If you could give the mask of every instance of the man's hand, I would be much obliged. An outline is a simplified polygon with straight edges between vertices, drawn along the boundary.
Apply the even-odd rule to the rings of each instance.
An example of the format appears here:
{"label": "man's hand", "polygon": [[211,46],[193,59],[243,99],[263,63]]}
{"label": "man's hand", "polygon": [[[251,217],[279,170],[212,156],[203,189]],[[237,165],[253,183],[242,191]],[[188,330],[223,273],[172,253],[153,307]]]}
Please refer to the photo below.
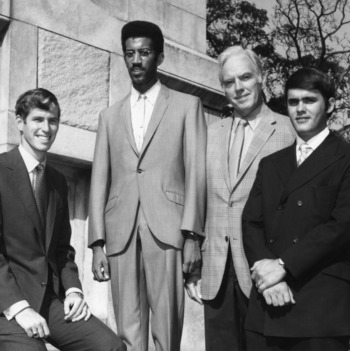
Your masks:
{"label": "man's hand", "polygon": [[261,292],[268,288],[277,284],[283,280],[286,276],[286,272],[283,266],[279,264],[278,259],[264,259],[254,263],[253,267],[251,269],[251,273],[252,271],[251,277],[256,284],[256,286],[260,292]]}
{"label": "man's hand", "polygon": [[262,293],[263,297],[264,297],[266,302],[268,305],[272,305],[276,307],[280,306],[284,306],[290,304],[294,304],[296,303],[294,299],[293,294],[286,282],[281,282],[269,288],[265,289]]}
{"label": "man's hand", "polygon": [[194,234],[192,235],[187,233],[183,249],[183,272],[186,273],[190,273],[194,272],[201,267],[201,259],[200,242],[198,236]]}
{"label": "man's hand", "polygon": [[92,246],[93,254],[92,271],[94,275],[94,280],[96,280],[99,282],[104,282],[110,280],[109,267],[109,265],[107,257],[104,251],[102,246],[98,245]]}
{"label": "man's hand", "polygon": [[90,318],[91,314],[91,312],[87,304],[81,296],[81,295],[75,292],[71,292],[66,298],[64,302],[64,311],[65,315],[64,319],[67,321],[76,322],[83,319],[86,321]]}
{"label": "man's hand", "polygon": [[14,316],[17,322],[25,331],[29,337],[38,338],[45,338],[49,336],[50,332],[47,324],[45,319],[31,308],[26,308]]}
{"label": "man's hand", "polygon": [[202,305],[203,305],[201,291],[201,281],[200,268],[198,268],[195,272],[187,274],[186,273],[187,278],[185,280],[185,286],[188,296],[193,300],[197,302]]}

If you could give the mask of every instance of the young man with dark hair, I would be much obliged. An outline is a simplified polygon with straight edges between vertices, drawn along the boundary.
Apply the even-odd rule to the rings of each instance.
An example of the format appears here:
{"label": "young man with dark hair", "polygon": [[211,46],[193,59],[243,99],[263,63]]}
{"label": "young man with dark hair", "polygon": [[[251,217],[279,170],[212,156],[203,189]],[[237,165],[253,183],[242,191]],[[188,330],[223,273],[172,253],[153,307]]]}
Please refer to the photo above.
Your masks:
{"label": "young man with dark hair", "polygon": [[121,340],[106,326],[92,315],[85,301],[78,276],[78,269],[74,261],[75,251],[70,245],[71,230],[70,226],[67,196],[67,187],[64,177],[46,163],[46,155],[55,139],[59,126],[60,108],[56,97],[49,91],[40,88],[25,92],[19,98],[16,104],[16,124],[21,136],[21,142],[19,147],[0,155],[0,312],[0,350],[5,351],[31,351],[46,350],[44,339],[63,351],[108,351],[127,350]]}
{"label": "young man with dark hair", "polygon": [[151,310],[151,330],[156,351],[179,351],[180,347],[184,308],[183,273],[188,273],[200,266],[200,237],[203,233],[205,209],[205,168],[206,126],[201,103],[198,98],[169,89],[158,81],[157,70],[164,58],[163,47],[164,40],[160,28],[151,22],[135,21],[125,25],[122,30],[122,42],[125,63],[132,82],[131,92],[123,99],[101,113],[97,136],[93,166],[89,218],[89,244],[93,251],[93,270],[96,281],[106,281],[111,278],[112,293],[118,331],[126,343],[129,351],[144,351],[148,349],[148,336],[149,314]]}
{"label": "young man with dark hair", "polygon": [[248,350],[304,350],[325,351],[348,350],[350,330],[350,261],[350,145],[327,129],[327,120],[335,106],[335,90],[333,81],[325,74],[315,69],[305,68],[294,73],[288,80],[286,86],[286,98],[289,115],[297,135],[296,144],[263,159],[260,164],[256,179],[243,213],[243,236],[245,252],[250,265],[255,286],[252,290],[246,322]]}

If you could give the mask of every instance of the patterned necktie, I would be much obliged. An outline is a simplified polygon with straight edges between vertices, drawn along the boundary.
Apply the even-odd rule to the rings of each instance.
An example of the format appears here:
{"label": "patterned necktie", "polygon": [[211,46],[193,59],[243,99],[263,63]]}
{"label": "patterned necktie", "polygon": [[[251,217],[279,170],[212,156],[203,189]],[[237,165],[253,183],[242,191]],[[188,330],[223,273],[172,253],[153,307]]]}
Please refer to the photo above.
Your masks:
{"label": "patterned necktie", "polygon": [[300,145],[299,148],[300,153],[299,158],[297,162],[298,168],[301,165],[312,152],[314,150],[306,143],[304,143]]}
{"label": "patterned necktie", "polygon": [[245,131],[245,126],[247,125],[247,121],[242,119],[238,123],[229,155],[229,171],[231,184],[233,184],[238,175],[241,159],[242,150],[243,150]]}
{"label": "patterned necktie", "polygon": [[36,168],[36,179],[35,184],[34,195],[37,206],[42,223],[45,228],[46,221],[46,217],[47,197],[46,180],[45,173],[45,169],[44,165],[40,163]]}

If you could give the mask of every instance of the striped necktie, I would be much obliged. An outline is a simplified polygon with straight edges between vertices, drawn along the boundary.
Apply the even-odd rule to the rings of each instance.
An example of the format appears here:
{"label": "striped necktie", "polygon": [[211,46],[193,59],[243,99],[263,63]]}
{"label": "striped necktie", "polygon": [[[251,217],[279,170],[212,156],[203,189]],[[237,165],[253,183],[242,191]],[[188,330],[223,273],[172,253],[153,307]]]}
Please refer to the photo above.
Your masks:
{"label": "striped necktie", "polygon": [[299,153],[299,158],[297,162],[298,168],[301,165],[312,152],[314,150],[306,143],[304,143],[299,146],[300,155]]}

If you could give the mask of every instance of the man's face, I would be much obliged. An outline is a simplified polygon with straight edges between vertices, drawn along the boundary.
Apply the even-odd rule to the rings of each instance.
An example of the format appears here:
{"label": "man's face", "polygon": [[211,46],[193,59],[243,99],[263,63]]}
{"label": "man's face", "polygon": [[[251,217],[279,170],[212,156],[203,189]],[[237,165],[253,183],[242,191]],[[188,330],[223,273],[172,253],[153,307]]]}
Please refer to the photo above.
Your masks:
{"label": "man's face", "polygon": [[47,111],[36,108],[32,109],[24,121],[20,116],[16,117],[17,128],[21,131],[21,142],[23,147],[39,161],[43,161],[48,151],[55,140],[59,125],[58,110],[56,106],[52,111]]}
{"label": "man's face", "polygon": [[221,83],[227,98],[234,108],[242,117],[246,117],[262,103],[262,92],[261,87],[262,79],[255,70],[250,58],[243,54],[239,54],[231,57],[226,61],[222,69],[221,76]]}
{"label": "man's face", "polygon": [[332,111],[334,107],[334,99],[330,98],[328,109],[326,107],[326,103],[321,93],[317,90],[289,89],[287,95],[287,99],[288,113],[295,130],[299,136],[305,141],[307,141],[315,136],[325,128],[327,124],[327,113]]}
{"label": "man's face", "polygon": [[157,80],[157,68],[163,61],[164,57],[163,53],[159,54],[158,57],[153,49],[152,41],[150,38],[140,37],[128,38],[125,42],[125,48],[124,59],[132,82],[135,89],[142,93],[144,93],[154,85]]}

